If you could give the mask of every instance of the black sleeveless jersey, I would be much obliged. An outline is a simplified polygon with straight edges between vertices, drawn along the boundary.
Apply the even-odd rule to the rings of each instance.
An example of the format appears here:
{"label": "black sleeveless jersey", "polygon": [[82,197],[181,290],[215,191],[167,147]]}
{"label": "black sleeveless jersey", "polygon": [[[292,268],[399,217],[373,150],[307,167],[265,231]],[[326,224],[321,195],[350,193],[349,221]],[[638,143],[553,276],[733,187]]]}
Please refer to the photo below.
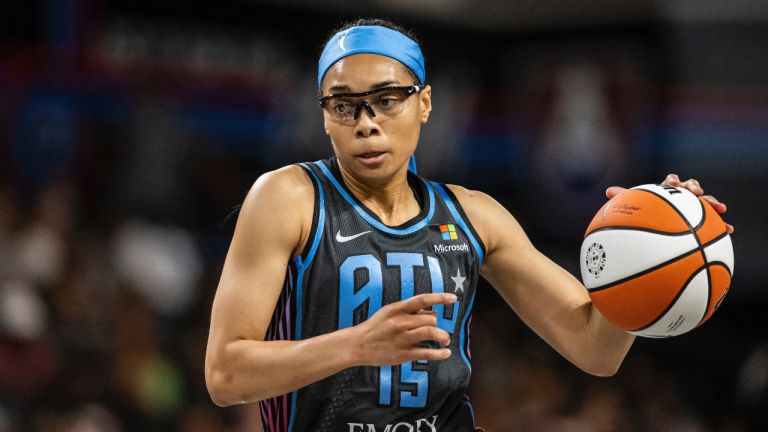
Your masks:
{"label": "black sleeveless jersey", "polygon": [[[335,158],[301,165],[313,181],[315,192],[315,205],[311,232],[305,250],[289,264],[283,288],[265,340],[301,340],[353,326],[368,319],[383,306],[424,293],[455,293],[459,300],[451,306],[436,305],[438,327],[451,333],[451,357],[438,361],[417,361],[385,367],[366,366],[352,367],[288,394],[260,402],[263,429],[268,432],[324,432],[469,432],[474,426],[472,408],[464,394],[470,379],[469,323],[484,247],[452,192],[445,185],[429,182],[409,172],[408,181],[423,209],[417,217],[397,227],[386,226],[349,191],[343,182]],[[438,342],[423,342],[435,348]]]}

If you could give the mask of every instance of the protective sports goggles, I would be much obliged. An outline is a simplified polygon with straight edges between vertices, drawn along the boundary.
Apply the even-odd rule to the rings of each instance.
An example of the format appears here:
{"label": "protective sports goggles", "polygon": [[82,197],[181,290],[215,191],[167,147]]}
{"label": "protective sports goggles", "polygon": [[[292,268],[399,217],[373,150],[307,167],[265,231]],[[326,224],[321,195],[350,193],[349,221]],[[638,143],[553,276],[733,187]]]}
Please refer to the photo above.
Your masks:
{"label": "protective sports goggles", "polygon": [[328,95],[318,98],[319,105],[326,111],[330,120],[345,125],[354,125],[362,109],[366,109],[374,121],[379,124],[391,118],[404,111],[409,105],[409,96],[419,92],[427,86],[421,85],[415,86],[403,86],[387,87],[363,93],[348,93]]}

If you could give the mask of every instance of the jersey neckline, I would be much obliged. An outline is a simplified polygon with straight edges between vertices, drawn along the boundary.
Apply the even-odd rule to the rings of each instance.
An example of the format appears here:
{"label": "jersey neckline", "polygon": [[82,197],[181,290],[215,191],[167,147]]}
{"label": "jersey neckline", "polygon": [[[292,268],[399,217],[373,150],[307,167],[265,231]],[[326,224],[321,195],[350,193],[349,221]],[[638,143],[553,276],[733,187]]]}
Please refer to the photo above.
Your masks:
{"label": "jersey neckline", "polygon": [[421,207],[421,211],[418,215],[398,226],[389,226],[384,224],[378,216],[361,202],[357,198],[347,187],[343,180],[338,164],[337,157],[333,157],[315,163],[328,178],[338,191],[357,211],[364,219],[379,230],[393,234],[408,234],[417,230],[429,223],[434,212],[435,194],[427,182],[411,172],[407,172],[409,185]]}

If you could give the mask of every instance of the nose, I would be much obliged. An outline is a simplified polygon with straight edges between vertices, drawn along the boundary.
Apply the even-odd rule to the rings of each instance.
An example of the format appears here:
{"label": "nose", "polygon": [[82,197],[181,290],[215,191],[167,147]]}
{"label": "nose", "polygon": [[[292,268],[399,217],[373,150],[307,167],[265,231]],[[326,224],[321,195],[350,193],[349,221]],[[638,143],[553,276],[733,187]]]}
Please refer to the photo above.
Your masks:
{"label": "nose", "polygon": [[376,115],[369,104],[364,101],[360,101],[362,102],[358,103],[355,109],[354,116],[355,121],[358,117],[360,113],[362,108],[364,108],[369,112],[371,116],[375,117]]}
{"label": "nose", "polygon": [[368,137],[379,133],[378,125],[374,120],[375,114],[370,106],[367,103],[364,105],[365,109],[360,109],[360,106],[357,107],[355,115],[356,122],[355,125],[355,135],[361,137]]}

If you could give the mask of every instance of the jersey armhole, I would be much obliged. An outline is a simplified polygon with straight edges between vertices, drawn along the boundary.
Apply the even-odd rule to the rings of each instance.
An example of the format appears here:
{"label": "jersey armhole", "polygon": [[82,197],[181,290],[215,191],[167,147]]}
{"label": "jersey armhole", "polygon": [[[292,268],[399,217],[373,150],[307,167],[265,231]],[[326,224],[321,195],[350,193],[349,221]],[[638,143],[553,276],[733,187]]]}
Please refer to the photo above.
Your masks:
{"label": "jersey armhole", "polygon": [[475,230],[470,219],[468,217],[464,211],[459,201],[455,195],[449,187],[445,184],[440,184],[445,192],[449,196],[453,203],[456,209],[460,215],[466,222],[466,224],[469,229],[479,245],[483,253],[483,256],[485,256],[487,252],[484,244],[481,238]]}
{"label": "jersey armhole", "polygon": [[324,222],[324,199],[322,187],[316,175],[309,166],[301,163],[295,164],[303,168],[312,182],[314,193],[314,201],[312,222],[310,232],[305,245],[300,254],[294,260],[298,268],[301,266],[305,267],[311,262],[322,234],[322,226]]}

